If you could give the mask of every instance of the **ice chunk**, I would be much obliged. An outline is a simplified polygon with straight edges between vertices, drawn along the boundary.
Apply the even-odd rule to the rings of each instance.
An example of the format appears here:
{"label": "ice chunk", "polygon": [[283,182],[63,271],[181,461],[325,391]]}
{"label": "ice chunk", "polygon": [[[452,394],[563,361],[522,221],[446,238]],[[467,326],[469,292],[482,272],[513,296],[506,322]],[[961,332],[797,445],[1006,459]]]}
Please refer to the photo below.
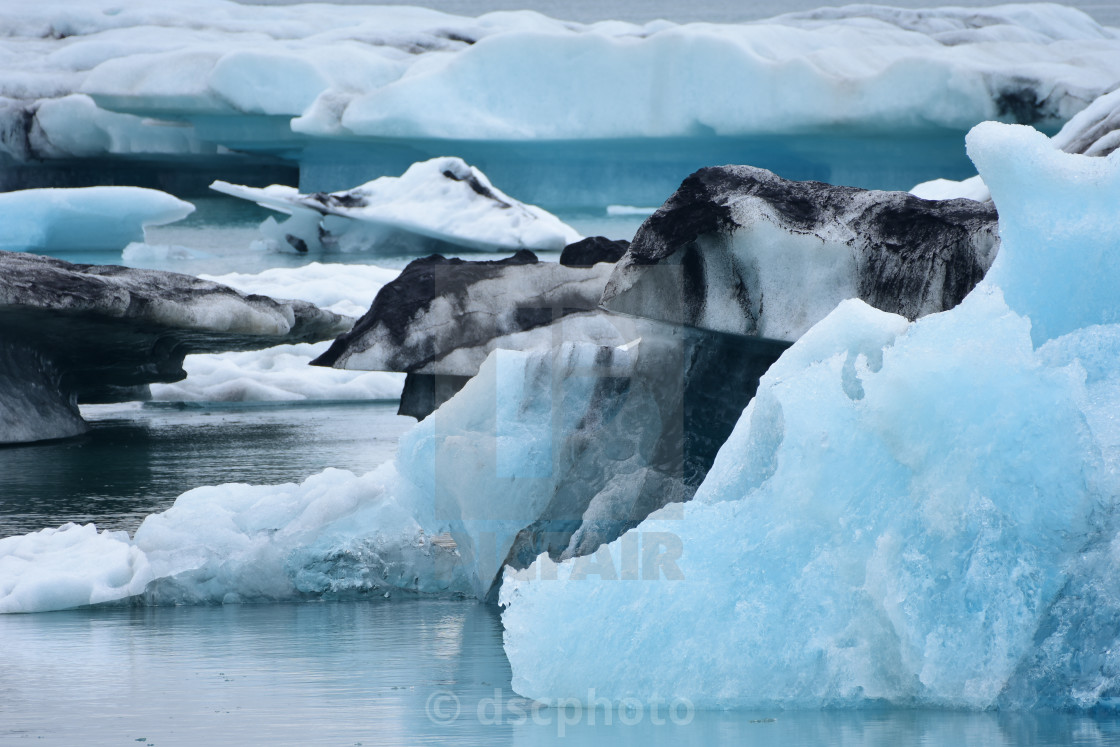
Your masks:
{"label": "ice chunk", "polygon": [[[394,373],[330,370],[309,367],[310,362],[325,353],[330,343],[301,343],[250,351],[189,355],[182,365],[188,377],[180,382],[151,385],[151,397],[156,400],[185,401],[257,401],[395,399],[400,397],[404,376]],[[231,273],[219,276],[202,275],[202,279],[217,282],[247,293],[303,300],[335,313],[353,317],[362,315],[382,286],[396,277],[399,271],[369,265],[313,264],[292,268],[271,268],[258,273]]]}
{"label": "ice chunk", "polygon": [[[1115,278],[1120,277],[1120,222],[1098,219],[1115,209],[1120,173],[1116,159],[1068,155],[1055,149],[1046,137],[1029,127],[1007,128],[985,123],[974,128],[968,138],[969,151],[1000,209],[1002,241],[1013,241],[1019,248],[1015,254],[995,260],[989,275],[991,282],[1003,288],[1009,307],[1032,320],[1032,337],[1038,344],[1089,325],[1120,323],[1120,297],[1115,292]],[[1061,190],[1044,187],[1061,183]]]}
{"label": "ice chunk", "polygon": [[611,310],[729,333],[752,335],[792,342],[846,298],[858,297],[881,309],[913,319],[954,306],[982,279],[998,248],[995,208],[963,200],[928,202],[907,194],[787,180],[765,170],[744,165],[703,168],[686,179],[674,195],[641,227],[603,292],[602,305]]}
{"label": "ice chunk", "polygon": [[144,226],[166,224],[182,219],[194,211],[194,206],[163,192],[135,187],[91,187],[71,189],[34,189],[0,193],[0,222],[4,227],[0,240],[0,250],[11,251],[103,250],[122,249],[131,242],[144,240]]}
{"label": "ice chunk", "polygon": [[135,397],[136,388],[154,382],[174,382],[185,376],[182,366],[186,354],[252,350],[279,344],[303,343],[328,339],[349,327],[352,320],[299,300],[279,301],[260,295],[244,295],[229,287],[182,274],[105,265],[78,265],[25,253],[0,252],[0,383],[0,442],[8,443],[67,437],[85,430],[76,402],[110,402]]}
{"label": "ice chunk", "polygon": [[381,372],[345,371],[311,367],[309,363],[327,350],[329,342],[279,346],[253,351],[190,355],[184,360],[183,367],[187,375],[182,381],[166,384],[152,384],[150,388],[152,400],[175,401],[282,401],[305,400],[375,400],[400,398],[405,374]]}
{"label": "ice chunk", "polygon": [[211,189],[255,202],[293,217],[270,231],[276,248],[288,246],[300,251],[334,249],[345,251],[385,249],[385,245],[421,252],[442,244],[482,251],[529,249],[558,250],[581,238],[577,232],[543,209],[521,203],[496,189],[479,170],[454,157],[444,157],[413,164],[399,177],[382,177],[345,192],[300,194],[296,189],[275,184],[262,190],[215,181]]}
{"label": "ice chunk", "polygon": [[244,293],[303,300],[329,311],[346,316],[361,317],[369,307],[381,288],[399,275],[400,271],[369,264],[340,264],[312,262],[298,267],[288,268],[280,267],[267,269],[257,273],[229,273],[221,275],[200,275],[201,279],[226,285]]}
{"label": "ice chunk", "polygon": [[[1062,151],[1090,156],[1107,156],[1120,146],[1120,88],[1099,97],[1083,110],[1070,119],[1051,140],[1052,145]],[[990,192],[979,175],[958,182],[946,179],[937,179],[919,184],[910,190],[912,194],[924,199],[941,200],[961,197],[981,201],[991,200]]]}
{"label": "ice chunk", "polygon": [[81,526],[71,523],[57,529],[45,529],[31,534],[0,539],[0,613],[30,612],[79,607],[124,598],[140,593],[151,577],[144,552],[133,545],[125,532],[98,532],[93,524]]}
{"label": "ice chunk", "polygon": [[[875,703],[978,708],[1115,707],[1117,631],[1106,620],[1120,607],[1109,587],[1117,556],[1118,434],[1111,415],[1120,404],[1113,286],[1120,280],[1114,207],[1120,196],[1120,158],[1092,159],[1060,153],[1044,136],[1026,129],[986,123],[972,131],[969,148],[1000,210],[1003,244],[993,272],[957,308],[910,323],[853,301],[841,305],[774,364],[682,519],[656,514],[594,557],[555,563],[543,557],[523,573],[508,573],[502,592],[506,646],[516,692],[538,699],[606,697],[612,700],[685,697],[698,706],[822,707]],[[630,580],[618,570],[629,562],[646,580]]]}
{"label": "ice chunk", "polygon": [[376,296],[369,309],[350,331],[340,337],[326,354],[315,364],[355,370],[416,372],[474,376],[482,359],[462,367],[440,364],[440,360],[457,349],[479,346],[494,338],[549,324],[564,315],[596,308],[613,267],[603,262],[588,268],[539,261],[532,252],[521,251],[509,257],[492,261],[468,261],[436,255],[414,260]]}
{"label": "ice chunk", "polygon": [[942,200],[962,198],[983,202],[991,200],[991,195],[983,181],[978,175],[961,181],[957,181],[946,179],[937,179],[921,183],[911,189],[910,193],[920,198],[928,200]]}
{"label": "ice chunk", "polygon": [[1089,156],[1106,156],[1120,147],[1120,86],[1114,90],[1099,97],[1087,107],[1068,121],[1053,139],[1053,144],[1065,152],[1082,154]]}

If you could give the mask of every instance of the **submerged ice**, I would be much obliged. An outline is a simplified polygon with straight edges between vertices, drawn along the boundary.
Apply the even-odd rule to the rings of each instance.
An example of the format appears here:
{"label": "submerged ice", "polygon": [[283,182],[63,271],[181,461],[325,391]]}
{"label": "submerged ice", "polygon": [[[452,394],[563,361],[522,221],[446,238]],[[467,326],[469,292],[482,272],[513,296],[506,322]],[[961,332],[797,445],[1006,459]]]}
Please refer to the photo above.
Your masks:
{"label": "submerged ice", "polygon": [[632,534],[667,533],[679,538],[678,577],[641,582],[621,581],[602,569],[617,568],[626,550],[626,536],[588,557],[556,564],[544,557],[523,573],[508,573],[502,591],[507,648],[518,693],[537,699],[585,698],[589,688],[611,699],[686,696],[699,706],[849,706],[873,703],[965,707],[1114,707],[1119,632],[1102,621],[1116,619],[1115,565],[1118,434],[1112,415],[1120,405],[1114,284],[1120,236],[1112,215],[1120,190],[1120,159],[1065,155],[1030,128],[984,124],[969,135],[969,152],[989,186],[1000,214],[1002,248],[988,277],[958,308],[913,322],[848,300],[810,330],[770,369],[698,493],[679,518],[654,514]]}

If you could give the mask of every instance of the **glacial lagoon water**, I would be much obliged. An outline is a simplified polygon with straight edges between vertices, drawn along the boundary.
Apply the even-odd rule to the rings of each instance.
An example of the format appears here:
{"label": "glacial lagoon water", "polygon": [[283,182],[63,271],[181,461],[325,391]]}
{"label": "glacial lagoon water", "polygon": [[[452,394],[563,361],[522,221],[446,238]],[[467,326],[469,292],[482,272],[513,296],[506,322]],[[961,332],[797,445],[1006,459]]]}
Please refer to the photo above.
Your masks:
{"label": "glacial lagoon water", "polygon": [[628,711],[538,707],[509,690],[510,670],[501,646],[501,622],[496,610],[473,602],[378,600],[367,602],[108,609],[0,617],[0,744],[26,745],[127,744],[161,747],[176,745],[336,745],[340,747],[445,744],[468,746],[568,744],[595,745],[781,745],[785,747],[1038,745],[1042,747],[1111,745],[1120,742],[1120,719],[1088,716],[890,710],[789,712],[700,712],[682,703],[631,704]]}

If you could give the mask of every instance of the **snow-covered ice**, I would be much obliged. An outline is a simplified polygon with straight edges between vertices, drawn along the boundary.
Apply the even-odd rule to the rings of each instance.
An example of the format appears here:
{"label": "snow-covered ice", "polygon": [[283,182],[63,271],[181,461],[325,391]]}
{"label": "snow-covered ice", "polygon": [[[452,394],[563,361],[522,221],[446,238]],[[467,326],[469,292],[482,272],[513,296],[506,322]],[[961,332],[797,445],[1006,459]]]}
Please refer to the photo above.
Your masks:
{"label": "snow-covered ice", "polygon": [[19,251],[114,250],[144,239],[144,226],[166,224],[182,219],[194,211],[194,206],[167,193],[145,188],[101,186],[103,187],[31,189],[0,193],[0,250]]}
{"label": "snow-covered ice", "polygon": [[301,194],[295,188],[279,185],[258,189],[217,181],[210,187],[216,191],[250,201],[292,217],[280,225],[268,220],[262,227],[265,247],[271,250],[321,251],[328,248],[343,251],[377,250],[398,253],[403,250],[421,254],[451,244],[451,248],[493,252],[523,249],[558,250],[582,238],[575,230],[541,208],[519,202],[494,187],[483,173],[456,157],[442,157],[412,164],[400,177],[384,176],[344,192]]}
{"label": "snow-covered ice", "polygon": [[912,323],[849,300],[811,329],[771,368],[683,518],[654,515],[634,530],[629,543],[658,532],[676,538],[676,552],[661,560],[658,582],[615,580],[628,548],[626,536],[590,557],[553,564],[544,557],[522,574],[508,574],[503,589],[505,640],[516,692],[536,699],[585,698],[589,689],[606,698],[688,697],[696,706],[822,707],[874,703],[976,708],[1113,707],[1120,639],[1115,628],[1086,620],[1115,620],[1120,601],[1115,585],[1119,440],[1113,415],[1120,403],[1115,283],[1120,276],[1120,229],[1112,216],[1120,191],[1120,156],[1103,159],[1063,154],[1034,129],[987,123],[971,131],[968,148],[1000,211],[1003,246],[987,279],[957,308]]}

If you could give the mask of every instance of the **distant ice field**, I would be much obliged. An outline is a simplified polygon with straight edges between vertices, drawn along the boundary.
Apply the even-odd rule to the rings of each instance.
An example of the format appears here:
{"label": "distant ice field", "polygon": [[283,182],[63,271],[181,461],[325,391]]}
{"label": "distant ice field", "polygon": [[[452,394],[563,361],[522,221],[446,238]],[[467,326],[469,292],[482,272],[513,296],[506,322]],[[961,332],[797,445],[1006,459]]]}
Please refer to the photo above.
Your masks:
{"label": "distant ice field", "polygon": [[[611,19],[639,23],[661,18],[677,22],[701,22],[724,23],[762,19],[785,13],[807,11],[822,7],[838,7],[849,4],[844,0],[751,0],[747,2],[732,0],[703,0],[685,3],[674,0],[426,0],[416,5],[455,14],[473,15],[500,10],[531,9],[550,16],[586,23]],[[1091,15],[1101,24],[1120,25],[1120,4],[1107,0],[1090,0],[1067,3]],[[923,8],[947,6],[986,7],[1000,4],[1000,0],[893,0],[890,5],[905,8]],[[296,5],[299,0],[237,0],[243,4],[266,5]],[[334,0],[336,4],[357,5],[396,4],[375,0]]]}
{"label": "distant ice field", "polygon": [[[414,6],[297,5],[266,7],[206,0],[183,0],[170,6],[144,0],[120,8],[104,0],[51,0],[11,10],[0,38],[0,149],[0,188],[67,186],[104,179],[197,196],[213,178],[254,187],[283,182],[304,192],[345,190],[434,157],[458,156],[482,171],[509,196],[554,212],[661,203],[689,173],[702,166],[741,162],[770,169],[782,176],[881,189],[904,189],[934,178],[962,179],[972,174],[962,146],[965,131],[984,120],[1027,123],[1050,133],[1120,80],[1120,33],[1071,6],[1033,3],[916,10],[869,5],[808,11],[759,20],[778,11],[802,11],[798,3],[710,4],[679,11],[665,4],[540,5],[532,11],[484,13],[492,6],[465,3],[452,14]],[[595,23],[566,20],[583,15]]]}

